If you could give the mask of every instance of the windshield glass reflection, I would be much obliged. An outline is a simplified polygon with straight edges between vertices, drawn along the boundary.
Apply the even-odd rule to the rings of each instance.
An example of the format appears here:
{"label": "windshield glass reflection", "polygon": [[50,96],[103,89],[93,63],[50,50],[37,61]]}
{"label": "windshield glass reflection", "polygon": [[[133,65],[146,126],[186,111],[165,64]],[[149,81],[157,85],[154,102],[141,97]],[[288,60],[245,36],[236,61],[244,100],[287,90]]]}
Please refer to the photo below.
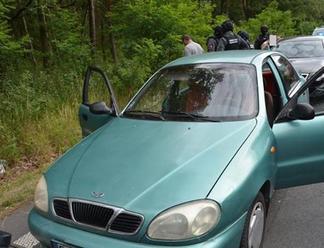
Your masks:
{"label": "windshield glass reflection", "polygon": [[244,64],[201,64],[197,65],[190,65],[167,68],[155,75],[143,89],[125,111],[124,115],[135,117],[151,116],[159,114],[165,119],[176,120],[203,120],[204,117],[213,120],[226,121],[248,119],[254,117],[257,112],[257,97],[256,74],[255,69],[252,65]]}

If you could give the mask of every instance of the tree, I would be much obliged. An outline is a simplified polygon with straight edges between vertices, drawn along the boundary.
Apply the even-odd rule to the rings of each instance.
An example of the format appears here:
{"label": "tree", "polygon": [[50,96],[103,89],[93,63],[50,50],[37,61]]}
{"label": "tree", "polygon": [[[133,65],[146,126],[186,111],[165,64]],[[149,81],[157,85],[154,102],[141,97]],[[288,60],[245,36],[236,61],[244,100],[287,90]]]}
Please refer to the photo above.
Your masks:
{"label": "tree", "polygon": [[251,18],[247,21],[241,23],[240,28],[249,32],[252,39],[255,39],[260,32],[260,25],[266,25],[270,28],[270,33],[275,34],[282,37],[295,35],[296,33],[295,25],[295,21],[292,15],[291,11],[282,11],[278,9],[278,1],[272,1],[263,11],[254,18]]}
{"label": "tree", "polygon": [[16,45],[11,36],[10,37],[10,32],[11,30],[8,23],[9,18],[7,14],[13,7],[13,1],[9,1],[11,0],[4,2],[5,1],[0,1],[0,43],[2,48],[1,51],[6,51],[16,48]]}
{"label": "tree", "polygon": [[95,5],[96,1],[94,0],[88,0],[89,8],[89,31],[90,43],[92,55],[94,55],[96,50],[96,30],[96,20],[95,9]]}

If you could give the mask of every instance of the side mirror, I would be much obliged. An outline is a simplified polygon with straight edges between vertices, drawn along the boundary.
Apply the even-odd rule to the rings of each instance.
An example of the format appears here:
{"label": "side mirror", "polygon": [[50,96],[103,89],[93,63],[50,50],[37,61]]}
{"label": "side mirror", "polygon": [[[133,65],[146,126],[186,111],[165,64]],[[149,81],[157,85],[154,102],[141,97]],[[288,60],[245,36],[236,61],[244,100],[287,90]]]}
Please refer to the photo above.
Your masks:
{"label": "side mirror", "polygon": [[101,101],[102,102],[97,102],[90,105],[89,108],[90,112],[94,114],[112,114],[113,112],[111,108],[107,107],[107,106],[105,102]]}
{"label": "side mirror", "polygon": [[2,248],[6,248],[10,246],[11,240],[11,234],[8,233],[3,231],[0,231],[0,247]]}
{"label": "side mirror", "polygon": [[315,116],[314,108],[309,104],[307,103],[297,103],[293,109],[292,109],[288,112],[287,117],[292,120],[300,119],[301,120],[309,120],[314,118]]}

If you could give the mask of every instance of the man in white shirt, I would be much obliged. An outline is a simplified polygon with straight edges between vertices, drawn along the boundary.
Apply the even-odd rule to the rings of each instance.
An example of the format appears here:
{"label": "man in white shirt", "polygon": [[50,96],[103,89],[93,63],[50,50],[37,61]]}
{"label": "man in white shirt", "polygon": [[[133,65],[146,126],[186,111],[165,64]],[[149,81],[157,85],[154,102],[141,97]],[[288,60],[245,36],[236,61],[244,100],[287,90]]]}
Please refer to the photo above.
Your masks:
{"label": "man in white shirt", "polygon": [[188,35],[183,35],[182,38],[183,44],[185,45],[184,52],[184,56],[188,56],[197,55],[203,54],[204,51],[200,44],[196,43],[197,42],[192,41],[191,37]]}

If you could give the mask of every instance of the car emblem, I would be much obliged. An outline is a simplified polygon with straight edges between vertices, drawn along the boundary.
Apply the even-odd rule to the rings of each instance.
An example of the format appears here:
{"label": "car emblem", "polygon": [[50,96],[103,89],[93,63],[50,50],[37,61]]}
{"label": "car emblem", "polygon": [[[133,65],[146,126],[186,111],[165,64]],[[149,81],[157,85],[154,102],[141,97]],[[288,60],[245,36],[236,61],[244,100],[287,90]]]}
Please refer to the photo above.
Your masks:
{"label": "car emblem", "polygon": [[96,198],[100,198],[104,197],[104,193],[102,192],[93,192],[91,193],[92,197]]}

